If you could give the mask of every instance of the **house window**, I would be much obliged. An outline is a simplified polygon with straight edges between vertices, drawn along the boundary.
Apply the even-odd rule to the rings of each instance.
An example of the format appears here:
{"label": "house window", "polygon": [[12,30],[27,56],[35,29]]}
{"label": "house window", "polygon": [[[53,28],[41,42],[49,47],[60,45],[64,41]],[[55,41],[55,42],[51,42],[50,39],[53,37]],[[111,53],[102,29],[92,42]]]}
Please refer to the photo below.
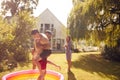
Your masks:
{"label": "house window", "polygon": [[48,30],[50,30],[50,24],[45,24],[45,31]]}
{"label": "house window", "polygon": [[54,24],[52,24],[52,27],[54,27]]}
{"label": "house window", "polygon": [[53,39],[53,49],[56,49],[56,39]]}
{"label": "house window", "polygon": [[51,31],[55,30],[54,29],[53,25],[51,28]]}
{"label": "house window", "polygon": [[53,29],[52,34],[53,32],[53,37],[57,36],[56,35],[56,29]]}
{"label": "house window", "polygon": [[41,24],[41,27],[43,27],[43,24]]}
{"label": "house window", "polygon": [[40,32],[43,32],[43,27],[41,27],[40,30]]}
{"label": "house window", "polygon": [[57,39],[57,49],[60,50],[61,48],[61,39]]}
{"label": "house window", "polygon": [[40,31],[41,32],[43,32],[43,24],[41,24]]}

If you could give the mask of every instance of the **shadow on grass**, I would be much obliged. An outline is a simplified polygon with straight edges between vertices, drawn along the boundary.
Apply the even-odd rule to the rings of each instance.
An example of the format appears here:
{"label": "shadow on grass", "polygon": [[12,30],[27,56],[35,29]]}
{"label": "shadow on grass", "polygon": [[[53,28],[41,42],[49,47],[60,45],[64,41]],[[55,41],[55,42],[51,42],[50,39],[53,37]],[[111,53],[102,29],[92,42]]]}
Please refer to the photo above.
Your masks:
{"label": "shadow on grass", "polygon": [[116,62],[114,62],[103,59],[101,55],[99,54],[88,54],[90,55],[86,55],[80,56],[78,60],[77,61],[73,61],[73,63],[72,61],[73,67],[82,69],[93,74],[95,73],[103,77],[107,77],[111,79],[112,80],[120,80],[120,63]]}
{"label": "shadow on grass", "polygon": [[68,79],[66,80],[77,80],[75,77],[74,73],[71,71],[70,71],[66,74],[68,74]]}

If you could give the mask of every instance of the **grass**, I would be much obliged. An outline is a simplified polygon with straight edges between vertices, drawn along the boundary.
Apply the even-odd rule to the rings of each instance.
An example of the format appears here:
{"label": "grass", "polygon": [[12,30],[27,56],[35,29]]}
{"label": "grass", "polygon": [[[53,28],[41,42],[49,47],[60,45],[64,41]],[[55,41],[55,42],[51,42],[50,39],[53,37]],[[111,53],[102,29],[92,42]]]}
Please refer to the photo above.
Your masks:
{"label": "grass", "polygon": [[[47,69],[54,70],[59,72],[63,74],[65,79],[66,80],[120,80],[120,63],[116,62],[112,62],[104,59],[100,56],[99,52],[89,52],[85,53],[73,53],[72,58],[72,65],[71,72],[67,72],[67,65],[66,61],[65,54],[61,53],[55,53],[51,55],[48,59],[57,64],[61,66],[61,67],[63,69],[59,70],[53,66],[48,64],[48,65]],[[31,69],[32,66],[30,62],[29,65],[23,66],[21,65],[15,69],[11,71],[7,71],[0,73],[0,77],[1,77],[6,74],[12,72],[21,70],[30,69]],[[21,66],[23,67],[20,67]]]}

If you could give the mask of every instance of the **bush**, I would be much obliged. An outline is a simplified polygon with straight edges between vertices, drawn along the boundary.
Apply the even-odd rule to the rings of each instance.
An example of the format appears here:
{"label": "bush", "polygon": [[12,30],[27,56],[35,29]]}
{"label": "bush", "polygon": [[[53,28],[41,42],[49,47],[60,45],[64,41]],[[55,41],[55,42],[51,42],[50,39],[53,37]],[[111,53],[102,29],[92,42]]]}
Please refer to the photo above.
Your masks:
{"label": "bush", "polygon": [[0,72],[2,72],[4,70],[2,66],[0,64]]}
{"label": "bush", "polygon": [[72,50],[76,53],[80,52],[79,49],[78,50],[77,48]]}
{"label": "bush", "polygon": [[27,61],[27,56],[24,54],[20,53],[16,53],[15,55],[14,53],[14,59],[18,62],[23,62]]}
{"label": "bush", "polygon": [[103,50],[102,53],[103,57],[110,60],[115,61],[119,61],[120,63],[120,41],[118,39],[118,42],[116,46],[114,47],[110,47],[106,45]]}

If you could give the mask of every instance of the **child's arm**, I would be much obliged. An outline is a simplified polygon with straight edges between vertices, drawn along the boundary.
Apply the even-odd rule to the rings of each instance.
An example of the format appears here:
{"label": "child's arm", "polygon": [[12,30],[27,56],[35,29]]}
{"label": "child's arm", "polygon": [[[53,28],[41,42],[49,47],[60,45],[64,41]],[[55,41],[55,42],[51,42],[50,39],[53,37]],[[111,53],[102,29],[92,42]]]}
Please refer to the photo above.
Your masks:
{"label": "child's arm", "polygon": [[33,70],[36,69],[36,65],[34,60],[32,58],[32,68]]}
{"label": "child's arm", "polygon": [[47,64],[48,63],[60,69],[61,71],[61,67],[52,62],[47,60]]}
{"label": "child's arm", "polygon": [[31,48],[31,52],[33,56],[34,55],[35,49],[36,48]]}
{"label": "child's arm", "polygon": [[65,42],[64,47],[67,48],[68,46],[67,42],[66,44]]}

